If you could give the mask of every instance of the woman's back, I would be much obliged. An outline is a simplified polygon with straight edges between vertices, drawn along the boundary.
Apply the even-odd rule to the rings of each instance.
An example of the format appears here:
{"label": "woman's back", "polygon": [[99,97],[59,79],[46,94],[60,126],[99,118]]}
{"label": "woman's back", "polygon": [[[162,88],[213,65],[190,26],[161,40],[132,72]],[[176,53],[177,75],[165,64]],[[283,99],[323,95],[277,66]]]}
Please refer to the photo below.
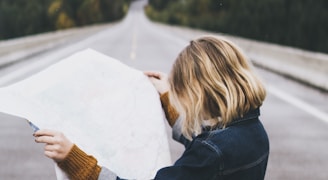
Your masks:
{"label": "woman's back", "polygon": [[[165,168],[158,172],[156,179],[186,179],[191,180],[195,179],[210,180],[218,180],[222,179],[227,180],[263,180],[265,174],[269,152],[269,141],[265,130],[258,118],[259,114],[259,109],[255,109],[244,115],[243,118],[237,118],[227,127],[223,129],[219,128],[213,130],[205,131],[196,137],[191,141],[186,140],[182,135],[179,139],[180,142],[185,144],[186,150],[182,156],[174,165],[173,169],[176,169],[176,173],[170,169],[165,169]],[[166,172],[170,170],[170,174]]]}

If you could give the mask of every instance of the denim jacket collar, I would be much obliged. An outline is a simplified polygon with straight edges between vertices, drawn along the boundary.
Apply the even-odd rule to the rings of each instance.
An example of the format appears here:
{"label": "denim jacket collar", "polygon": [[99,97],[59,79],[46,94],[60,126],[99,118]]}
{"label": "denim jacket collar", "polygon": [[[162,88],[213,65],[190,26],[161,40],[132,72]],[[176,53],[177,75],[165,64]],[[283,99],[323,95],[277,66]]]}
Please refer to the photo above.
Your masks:
{"label": "denim jacket collar", "polygon": [[[260,109],[258,108],[251,110],[244,115],[244,116],[237,118],[236,118],[229,123],[226,127],[232,126],[242,122],[248,121],[249,120],[258,118],[260,115]],[[207,126],[203,126],[203,132],[211,131],[215,129],[222,129],[224,128],[220,125],[219,125],[215,127]],[[195,137],[194,135],[193,138]]]}
{"label": "denim jacket collar", "polygon": [[239,123],[244,122],[248,120],[255,119],[259,117],[260,115],[260,109],[258,108],[251,110],[248,112],[243,116],[235,119],[230,122],[227,126],[231,126]]}

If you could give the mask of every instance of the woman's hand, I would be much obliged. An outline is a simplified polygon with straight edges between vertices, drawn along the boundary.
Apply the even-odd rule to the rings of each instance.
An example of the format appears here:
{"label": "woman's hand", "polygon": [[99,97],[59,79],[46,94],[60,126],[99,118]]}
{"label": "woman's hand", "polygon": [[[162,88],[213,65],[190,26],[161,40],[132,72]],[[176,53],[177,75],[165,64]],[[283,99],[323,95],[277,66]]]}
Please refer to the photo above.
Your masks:
{"label": "woman's hand", "polygon": [[162,94],[168,91],[169,91],[169,87],[168,78],[166,74],[161,72],[149,71],[145,71],[144,74],[149,77],[149,79],[152,83],[156,89],[160,94]]}
{"label": "woman's hand", "polygon": [[64,135],[63,133],[51,130],[37,130],[33,135],[35,138],[35,142],[40,143],[45,143],[44,152],[46,156],[56,161],[57,162],[63,161],[69,153],[72,147],[73,147],[73,143],[68,140]]}

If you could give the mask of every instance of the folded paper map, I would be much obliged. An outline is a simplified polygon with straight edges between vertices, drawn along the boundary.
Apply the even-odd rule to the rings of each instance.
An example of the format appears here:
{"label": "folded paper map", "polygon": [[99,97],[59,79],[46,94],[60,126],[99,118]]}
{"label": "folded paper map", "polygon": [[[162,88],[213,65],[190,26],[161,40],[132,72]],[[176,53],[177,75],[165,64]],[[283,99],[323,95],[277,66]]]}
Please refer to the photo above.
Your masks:
{"label": "folded paper map", "polygon": [[[97,158],[99,165],[107,167],[122,178],[131,179],[153,179],[158,169],[171,165],[167,136],[164,124],[164,117],[158,94],[148,79],[142,72],[127,66],[116,60],[91,49],[87,49],[73,55],[24,80],[9,86],[0,88],[0,111],[29,120],[36,128],[57,130],[62,132],[73,142],[78,145],[81,149]],[[65,179],[65,174],[57,168],[57,179]]]}

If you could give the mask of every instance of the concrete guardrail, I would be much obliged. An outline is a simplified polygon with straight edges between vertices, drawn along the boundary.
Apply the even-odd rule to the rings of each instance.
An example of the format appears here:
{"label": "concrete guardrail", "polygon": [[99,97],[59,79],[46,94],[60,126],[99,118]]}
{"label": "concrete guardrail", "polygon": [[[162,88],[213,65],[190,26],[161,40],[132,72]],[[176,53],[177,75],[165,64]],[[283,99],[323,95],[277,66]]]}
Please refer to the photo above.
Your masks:
{"label": "concrete guardrail", "polygon": [[92,34],[107,28],[113,24],[103,24],[99,25],[88,26],[80,28],[75,28],[45,33],[29,36],[7,40],[0,41],[0,68],[9,65],[37,54],[52,49],[61,45],[66,45],[76,40],[82,39]]}
{"label": "concrete guardrail", "polygon": [[328,55],[326,54],[307,51],[295,48],[288,47],[279,45],[260,42],[243,39],[235,39],[236,43],[240,45],[248,55],[253,62],[257,65],[302,82],[312,86],[314,86],[323,90],[328,91]]}
{"label": "concrete guardrail", "polygon": [[224,34],[192,29],[183,27],[171,26],[161,24],[157,24],[160,28],[169,29],[174,32],[179,34],[179,36],[187,40],[190,40],[197,37],[208,34],[214,35],[223,36],[228,39],[240,46],[245,53],[255,65],[294,79],[304,83],[315,87],[328,92],[328,54],[313,52],[290,47],[269,43],[262,42],[239,37],[232,36]]}

